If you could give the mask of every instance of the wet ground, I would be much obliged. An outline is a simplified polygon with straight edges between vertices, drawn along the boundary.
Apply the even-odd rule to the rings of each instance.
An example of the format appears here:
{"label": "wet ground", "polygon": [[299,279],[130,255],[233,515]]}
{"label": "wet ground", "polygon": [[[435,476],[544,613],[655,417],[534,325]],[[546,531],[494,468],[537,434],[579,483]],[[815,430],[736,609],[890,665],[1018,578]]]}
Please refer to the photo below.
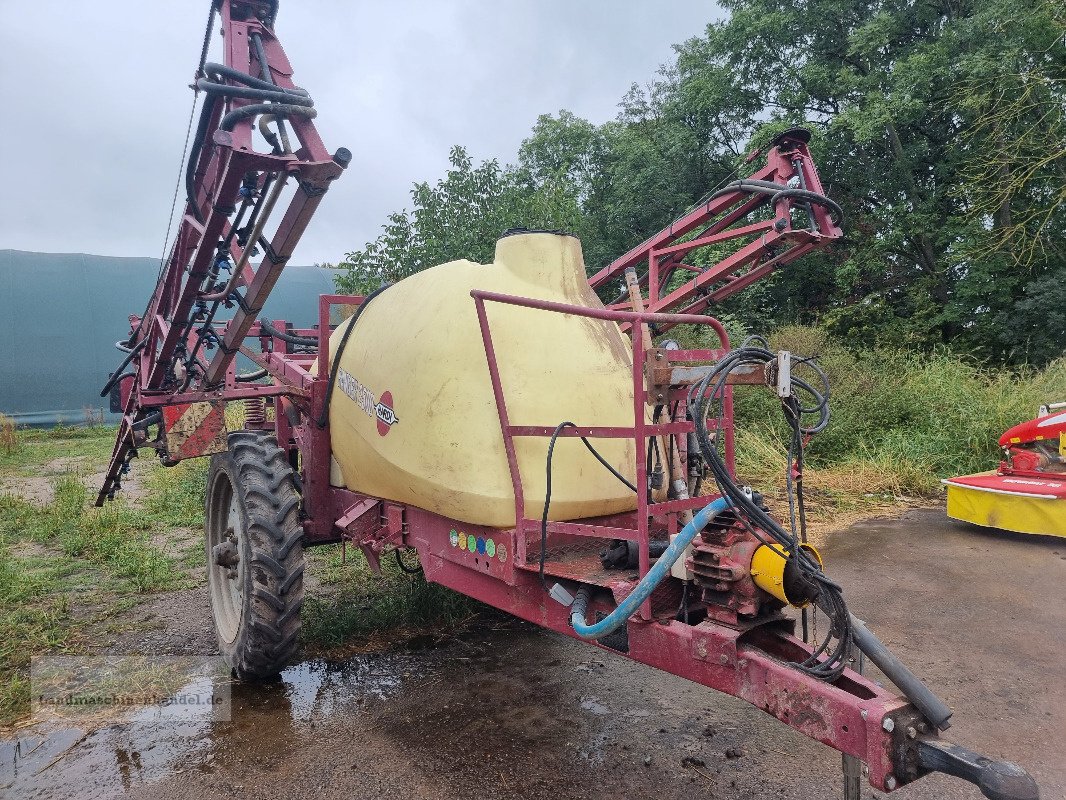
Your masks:
{"label": "wet ground", "polygon": [[[440,643],[423,639],[404,652],[357,656],[342,663],[302,662],[271,686],[234,686],[231,722],[199,720],[150,726],[128,721],[94,730],[23,731],[20,739],[0,742],[0,796],[15,798],[288,798],[293,796],[443,798],[841,798],[840,756],[737,700],[523,624],[487,619],[459,638]],[[997,534],[945,521],[942,510],[912,512],[899,520],[866,522],[831,538],[823,549],[830,573],[845,587],[850,606],[956,709],[950,737],[988,755],[1020,762],[1037,776],[1044,798],[1066,799],[1066,542]],[[203,648],[210,614],[204,602],[188,602],[185,614],[170,614],[148,644],[157,653],[187,654]],[[904,798],[977,798],[977,789],[954,779],[933,775],[894,794]]]}

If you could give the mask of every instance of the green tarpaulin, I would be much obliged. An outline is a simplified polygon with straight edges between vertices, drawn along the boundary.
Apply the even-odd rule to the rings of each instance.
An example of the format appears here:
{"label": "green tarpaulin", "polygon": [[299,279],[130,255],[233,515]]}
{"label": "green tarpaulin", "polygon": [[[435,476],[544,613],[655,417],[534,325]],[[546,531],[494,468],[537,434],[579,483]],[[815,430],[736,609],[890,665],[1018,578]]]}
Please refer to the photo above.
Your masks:
{"label": "green tarpaulin", "polygon": [[[122,258],[75,254],[49,254],[0,249],[0,411],[23,425],[79,424],[86,421],[88,408],[95,414],[107,409],[107,399],[99,397],[100,389],[124,356],[113,344],[129,335],[129,314],[143,314],[158,273],[159,261],[147,258]],[[332,272],[318,267],[286,267],[264,310],[265,316],[308,327],[317,321],[317,295],[334,291]]]}

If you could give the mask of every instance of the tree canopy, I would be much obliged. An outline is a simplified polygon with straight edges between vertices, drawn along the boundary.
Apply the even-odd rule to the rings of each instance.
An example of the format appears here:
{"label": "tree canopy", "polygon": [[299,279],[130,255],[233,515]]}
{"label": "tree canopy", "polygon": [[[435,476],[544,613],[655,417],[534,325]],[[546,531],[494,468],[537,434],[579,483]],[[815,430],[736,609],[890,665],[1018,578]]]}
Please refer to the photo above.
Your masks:
{"label": "tree canopy", "polygon": [[589,268],[597,268],[654,233],[722,182],[751,171],[744,154],[786,128],[803,123],[815,133],[811,146],[827,193],[846,209],[844,241],[791,266],[711,311],[741,318],[756,330],[795,322],[817,323],[854,343],[953,348],[993,362],[1042,364],[1062,353],[1066,339],[1066,120],[1063,107],[1066,72],[1066,11],[1052,0],[1033,0],[1021,14],[1015,0],[797,0],[722,0],[728,16],[675,48],[675,58],[646,86],[635,86],[622,98],[618,117],[599,126],[565,111],[541,116],[511,165],[475,164],[461,146],[451,152],[451,170],[435,184],[418,183],[412,191],[412,210],[393,213],[378,239],[347,255],[339,282],[345,290],[364,290],[454,258],[490,259],[494,241],[504,229],[518,226],[568,229],[581,236]]}

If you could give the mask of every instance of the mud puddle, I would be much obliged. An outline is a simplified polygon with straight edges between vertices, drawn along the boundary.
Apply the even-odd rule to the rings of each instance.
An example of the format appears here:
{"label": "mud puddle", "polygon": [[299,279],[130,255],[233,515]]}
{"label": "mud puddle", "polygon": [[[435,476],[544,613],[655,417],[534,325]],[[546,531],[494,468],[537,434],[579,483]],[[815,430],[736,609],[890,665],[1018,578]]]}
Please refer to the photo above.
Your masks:
{"label": "mud puddle", "polygon": [[203,774],[213,773],[215,761],[236,745],[253,757],[266,755],[285,738],[280,733],[300,734],[302,729],[313,729],[335,714],[360,715],[364,706],[389,698],[402,691],[406,682],[422,677],[430,661],[422,654],[399,652],[354,657],[341,662],[310,660],[288,667],[276,682],[260,685],[243,684],[216,677],[214,686],[189,683],[176,694],[225,695],[230,699],[224,708],[182,709],[180,714],[170,716],[150,707],[73,728],[53,718],[11,740],[0,741],[0,791],[6,796],[30,799],[74,796],[96,800],[117,796],[135,787],[149,785],[161,779],[190,770]]}

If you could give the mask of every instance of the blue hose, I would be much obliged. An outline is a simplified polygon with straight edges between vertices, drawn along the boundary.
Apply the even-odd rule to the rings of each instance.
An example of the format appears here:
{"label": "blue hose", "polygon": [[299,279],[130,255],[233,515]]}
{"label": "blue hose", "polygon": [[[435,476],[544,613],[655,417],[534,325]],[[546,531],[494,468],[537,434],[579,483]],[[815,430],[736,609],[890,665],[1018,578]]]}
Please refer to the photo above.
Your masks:
{"label": "blue hose", "polygon": [[704,507],[694,517],[677,535],[663,554],[629,595],[604,619],[590,626],[586,621],[585,615],[590,593],[589,587],[582,587],[578,592],[573,604],[570,619],[572,627],[578,636],[585,639],[597,639],[609,634],[621,625],[649,598],[656,587],[669,573],[670,569],[704,527],[720,513],[730,507],[729,501],[720,497]]}

